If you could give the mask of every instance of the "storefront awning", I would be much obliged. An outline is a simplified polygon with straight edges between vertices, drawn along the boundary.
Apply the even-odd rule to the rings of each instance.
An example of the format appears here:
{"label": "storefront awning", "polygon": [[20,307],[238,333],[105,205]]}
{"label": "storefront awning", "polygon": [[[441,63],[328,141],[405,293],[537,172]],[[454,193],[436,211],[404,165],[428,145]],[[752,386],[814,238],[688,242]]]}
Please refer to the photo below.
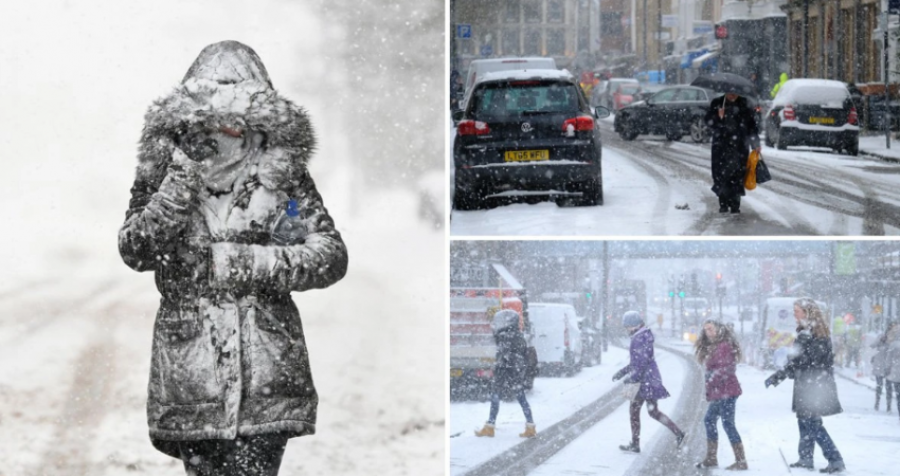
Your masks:
{"label": "storefront awning", "polygon": [[689,51],[682,56],[681,65],[681,69],[686,69],[691,68],[693,60],[704,55],[708,53],[708,49],[701,49],[699,50]]}
{"label": "storefront awning", "polygon": [[717,52],[708,52],[704,54],[693,59],[691,63],[691,67],[694,68],[699,69],[703,67],[708,67],[714,64],[719,53]]}

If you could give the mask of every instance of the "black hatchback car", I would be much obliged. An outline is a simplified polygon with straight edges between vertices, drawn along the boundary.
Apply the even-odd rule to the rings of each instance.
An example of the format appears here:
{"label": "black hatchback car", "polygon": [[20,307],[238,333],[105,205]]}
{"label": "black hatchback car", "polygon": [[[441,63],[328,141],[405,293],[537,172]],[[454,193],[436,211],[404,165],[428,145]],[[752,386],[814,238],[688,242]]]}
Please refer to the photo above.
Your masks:
{"label": "black hatchback car", "polygon": [[[633,140],[639,135],[644,134],[665,135],[667,140],[676,141],[688,134],[694,142],[700,143],[708,140],[707,127],[704,122],[704,117],[713,99],[722,95],[703,88],[688,86],[678,86],[662,89],[644,100],[622,108],[615,117],[614,130],[625,140]],[[758,124],[760,117],[760,109],[756,98],[747,98],[748,105],[755,110]]]}
{"label": "black hatchback car", "polygon": [[549,70],[524,70],[489,73],[475,85],[465,109],[454,114],[454,120],[458,120],[454,149],[455,184],[454,209],[465,210],[480,208],[488,197],[499,194],[539,193],[561,197],[572,196],[580,205],[601,205],[603,200],[600,129],[596,119],[609,116],[609,110],[600,106],[592,110],[574,78],[567,71]]}

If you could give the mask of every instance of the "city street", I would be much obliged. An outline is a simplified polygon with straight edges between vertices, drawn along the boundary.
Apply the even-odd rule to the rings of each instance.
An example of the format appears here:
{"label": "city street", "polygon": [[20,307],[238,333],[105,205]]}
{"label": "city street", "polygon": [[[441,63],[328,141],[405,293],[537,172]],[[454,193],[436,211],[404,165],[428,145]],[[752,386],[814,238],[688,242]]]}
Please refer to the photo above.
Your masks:
{"label": "city street", "polygon": [[899,164],[864,155],[856,157],[837,154],[827,149],[799,148],[780,150],[764,146],[762,153],[774,179],[743,196],[741,215],[719,214],[716,197],[711,191],[709,144],[694,144],[687,135],[679,142],[668,142],[661,136],[642,136],[631,142],[622,141],[612,130],[612,118],[602,119],[604,205],[595,207],[559,207],[556,203],[532,196],[516,198],[489,199],[489,209],[473,211],[452,210],[450,234],[458,236],[501,235],[818,235],[895,235],[900,233],[900,190],[898,186]]}
{"label": "city street", "polygon": [[[617,446],[629,442],[628,406],[620,394],[621,384],[612,382],[610,376],[627,363],[627,352],[622,348],[611,346],[600,365],[586,368],[572,378],[538,378],[528,396],[538,430],[538,438],[526,441],[517,436],[524,426],[521,410],[515,401],[501,403],[495,438],[476,438],[472,432],[482,425],[488,413],[488,402],[451,402],[450,419],[450,469],[452,475],[513,474],[548,475],[568,474],[673,475],[730,474],[724,468],[735,460],[721,426],[719,433],[718,468],[699,470],[693,467],[705,455],[706,437],[702,419],[706,408],[701,370],[693,360],[691,343],[670,337],[668,309],[654,309],[649,313],[666,315],[661,332],[654,323],[652,328],[657,337],[656,354],[664,384],[672,396],[660,402],[660,409],[689,434],[681,449],[676,449],[673,434],[642,411],[642,452],[638,455],[622,452]],[[796,461],[798,433],[795,415],[791,411],[792,381],[786,381],[777,387],[766,389],[762,381],[772,372],[741,363],[736,371],[744,392],[737,402],[736,424],[745,445],[750,474],[790,475],[787,465]],[[873,411],[874,395],[868,377],[857,379],[837,377],[838,393],[845,412],[825,419],[825,425],[843,455],[849,474],[885,475],[894,473],[893,462],[899,424],[896,408],[891,414]],[[817,448],[815,456],[816,468],[823,468],[826,462]],[[726,322],[734,317],[725,315]]]}

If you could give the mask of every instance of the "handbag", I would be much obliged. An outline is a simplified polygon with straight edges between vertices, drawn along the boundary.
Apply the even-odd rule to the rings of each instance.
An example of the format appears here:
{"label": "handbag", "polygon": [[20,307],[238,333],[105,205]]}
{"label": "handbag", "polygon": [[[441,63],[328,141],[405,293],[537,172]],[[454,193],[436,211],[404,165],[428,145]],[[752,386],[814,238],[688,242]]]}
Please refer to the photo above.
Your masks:
{"label": "handbag", "polygon": [[755,173],[756,175],[756,184],[762,184],[772,180],[771,175],[767,166],[760,154],[760,157],[756,165]]}
{"label": "handbag", "polygon": [[622,394],[627,400],[632,401],[635,399],[640,389],[641,385],[640,383],[632,383],[623,385]]}

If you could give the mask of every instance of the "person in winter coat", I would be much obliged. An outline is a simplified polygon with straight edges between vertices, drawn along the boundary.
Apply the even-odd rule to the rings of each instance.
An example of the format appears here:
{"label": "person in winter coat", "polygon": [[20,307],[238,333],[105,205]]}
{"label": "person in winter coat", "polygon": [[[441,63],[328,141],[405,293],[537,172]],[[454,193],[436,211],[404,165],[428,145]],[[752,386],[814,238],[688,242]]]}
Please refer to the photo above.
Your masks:
{"label": "person in winter coat", "polygon": [[154,102],[147,112],[139,149],[137,172],[124,224],[119,233],[119,251],[125,263],[138,272],[153,271],[161,300],[154,327],[147,409],[150,438],[157,450],[182,460],[189,475],[277,475],[287,439],[315,433],[318,396],[313,382],[301,320],[290,293],[328,287],[345,276],[348,260],[344,243],[325,207],[306,166],[316,143],[310,122],[304,110],[275,92],[264,65],[252,48],[232,40],[206,46],[173,92]]}
{"label": "person in winter coat", "polygon": [[[888,339],[889,334],[897,327],[897,323],[895,322],[890,324],[886,330],[871,346],[876,351],[871,359],[872,368],[872,372],[876,379],[875,400],[875,410],[878,411],[880,406],[880,401],[883,387],[886,391],[886,411],[890,413],[894,386],[892,382],[886,378],[890,373],[890,343]],[[900,404],[900,397],[898,397],[898,404]],[[896,391],[900,394],[900,388]]]}
{"label": "person in winter coat", "polygon": [[735,93],[728,93],[711,101],[704,119],[711,133],[711,170],[713,182],[712,191],[718,196],[720,213],[740,213],[741,196],[745,195],[744,181],[747,170],[746,164],[751,149],[761,151],[755,114],[744,98]]}
{"label": "person in winter coat", "polygon": [[475,431],[475,435],[479,437],[494,437],[496,420],[499,410],[500,394],[509,392],[515,395],[521,407],[526,420],[526,429],[518,436],[526,438],[536,437],[536,430],[530,406],[525,395],[525,388],[527,368],[527,344],[522,333],[519,328],[519,315],[515,310],[505,309],[495,313],[491,324],[495,341],[497,348],[493,376],[489,419],[481,430]]}
{"label": "person in winter coat", "polygon": [[727,467],[728,470],[744,470],[748,469],[741,438],[734,424],[737,398],[743,393],[736,375],[736,367],[741,358],[741,349],[732,329],[715,320],[707,320],[703,326],[703,332],[695,343],[695,354],[700,364],[705,366],[706,398],[709,403],[704,421],[707,435],[707,451],[706,458],[695,466],[699,468],[718,466],[717,457],[718,442],[717,421],[721,417],[723,427],[732,446],[735,456],[735,463]]}
{"label": "person in winter coat", "polygon": [[684,441],[685,434],[671,419],[660,411],[658,407],[658,400],[671,396],[663,385],[660,372],[654,356],[654,337],[650,328],[646,327],[640,314],[636,311],[628,311],[623,314],[623,326],[631,336],[631,340],[629,352],[630,358],[629,364],[617,372],[613,377],[613,382],[625,378],[624,384],[639,384],[640,388],[630,404],[630,417],[632,440],[628,445],[620,445],[620,450],[640,453],[640,409],[646,401],[648,413],[651,417],[666,426],[676,436],[678,446]]}
{"label": "person in winter coat", "polygon": [[770,96],[774,99],[780,89],[789,79],[787,73],[781,73],[779,82],[774,86],[770,92]]}
{"label": "person in winter coat", "polygon": [[813,457],[815,445],[818,444],[829,463],[821,472],[826,473],[840,473],[846,468],[842,456],[823,425],[822,417],[842,413],[833,373],[834,359],[828,326],[819,307],[812,299],[802,298],[794,302],[794,314],[797,324],[797,338],[795,342],[795,354],[788,362],[785,367],[766,379],[765,386],[776,386],[787,377],[794,380],[792,409],[797,415],[800,437],[798,448],[799,461],[789,466],[813,469]]}
{"label": "person in winter coat", "polygon": [[886,363],[888,370],[885,378],[893,386],[896,396],[898,415],[900,415],[900,323],[894,322],[889,328],[887,335],[887,339],[888,345]]}

